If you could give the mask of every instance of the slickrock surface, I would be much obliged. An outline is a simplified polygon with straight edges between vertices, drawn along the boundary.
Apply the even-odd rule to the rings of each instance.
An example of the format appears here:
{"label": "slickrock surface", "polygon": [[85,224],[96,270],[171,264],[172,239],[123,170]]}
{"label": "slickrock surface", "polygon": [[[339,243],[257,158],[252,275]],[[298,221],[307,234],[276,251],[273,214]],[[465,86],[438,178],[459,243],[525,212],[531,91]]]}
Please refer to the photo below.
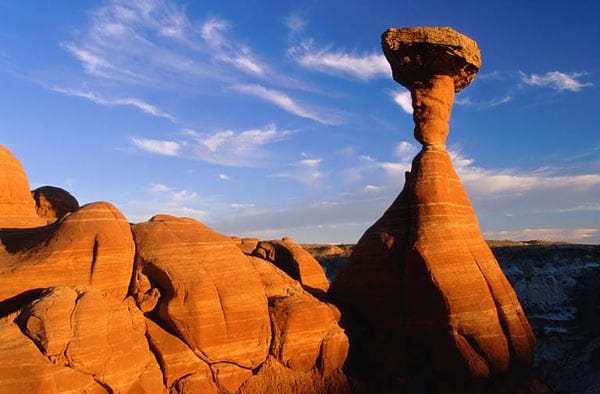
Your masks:
{"label": "slickrock surface", "polygon": [[[183,387],[191,391],[192,383],[209,391],[216,388],[222,392],[234,392],[261,369],[269,354],[281,363],[283,373],[294,375],[293,370],[314,371],[313,376],[329,379],[329,375],[340,372],[347,354],[347,337],[338,324],[340,316],[335,307],[321,302],[304,290],[302,284],[292,278],[268,260],[243,254],[239,246],[240,241],[220,234],[194,220],[158,214],[148,222],[134,225],[133,231],[137,249],[135,276],[132,291],[141,309],[162,326],[149,322],[149,337],[160,360],[170,388]],[[208,380],[207,367],[217,385],[211,386],[212,380]],[[190,376],[194,376],[194,382],[183,383],[183,379],[191,380]],[[169,330],[173,335],[163,332],[163,328]],[[318,262],[310,256],[320,270]]]}
{"label": "slickrock surface", "polygon": [[42,186],[32,191],[31,193],[35,201],[37,214],[48,222],[48,224],[52,223],[60,219],[68,213],[77,211],[79,208],[79,204],[75,197],[73,196],[67,191],[61,188],[53,186]]}
{"label": "slickrock surface", "polygon": [[308,292],[316,296],[322,298],[328,290],[329,283],[322,269],[317,261],[305,250],[290,238],[285,238],[280,241],[276,240],[258,242],[252,255],[266,259],[285,272],[294,279],[298,280]]}
{"label": "slickrock surface", "polygon": [[28,337],[24,336],[19,327],[10,318],[0,319],[0,393],[7,394],[19,393],[38,394],[77,394],[81,393],[98,394],[105,394],[109,392],[95,381],[91,375],[53,363],[45,357]]}
{"label": "slickrock surface", "polygon": [[137,248],[136,269],[147,275],[151,282],[157,286],[162,296],[156,308],[156,314],[162,323],[183,339],[194,352],[211,363],[222,361],[232,363],[247,369],[255,368],[265,360],[268,353],[270,341],[270,327],[267,302],[260,278],[250,262],[231,239],[214,231],[192,219],[181,219],[166,215],[157,215],[147,222],[134,225],[133,231]]}
{"label": "slickrock surface", "polygon": [[0,228],[13,228],[34,227],[46,224],[46,221],[38,216],[36,212],[35,203],[30,193],[29,184],[27,177],[21,164],[12,154],[8,149],[1,145],[0,147]]}
{"label": "slickrock surface", "polygon": [[[10,153],[2,147],[0,158],[1,175],[0,180],[1,223],[0,232],[0,393],[120,393],[221,394],[269,392],[338,394],[347,391],[348,383],[342,370],[348,351],[348,339],[339,324],[341,316],[337,308],[314,297],[307,290],[325,293],[328,284],[318,263],[290,239],[267,244],[275,253],[261,257],[251,256],[261,240],[224,236],[192,219],[157,215],[147,222],[133,225],[111,204],[103,202],[87,204],[80,208],[76,200],[62,189],[45,187],[33,192],[38,202],[39,218],[22,167]],[[294,278],[275,265],[294,269]]]}
{"label": "slickrock surface", "polygon": [[108,203],[101,202],[86,205],[76,212],[49,226],[25,229],[0,229],[0,301],[15,297],[28,290],[62,286],[88,286],[95,289],[108,292],[115,297],[122,299],[127,293],[132,271],[132,263],[134,256],[134,244],[129,225],[126,219],[115,207]]}
{"label": "slickrock surface", "polygon": [[51,289],[22,310],[17,322],[23,331],[38,347],[49,360],[58,366],[66,366],[91,376],[104,387],[115,393],[160,393],[164,391],[161,372],[157,363],[149,348],[145,335],[146,328],[143,316],[130,297],[120,302],[109,296],[94,290],[87,290],[80,288],[64,287]]}
{"label": "slickrock surface", "polygon": [[[365,233],[353,251],[349,264],[332,285],[331,296],[356,320],[350,333],[352,354],[351,364],[380,375],[383,382],[408,378],[409,383],[429,375],[455,381],[484,379],[510,373],[525,373],[531,364],[535,340],[527,319],[514,292],[480,233],[475,214],[445,148],[449,128],[448,123],[455,92],[470,84],[480,66],[479,51],[475,42],[450,28],[407,28],[387,30],[382,37],[382,46],[393,71],[394,79],[410,90],[413,102],[416,139],[424,146],[413,162],[411,172],[407,173],[403,191],[381,218]],[[367,349],[352,349],[353,344],[369,341]],[[375,368],[366,366],[363,360],[379,361]]]}

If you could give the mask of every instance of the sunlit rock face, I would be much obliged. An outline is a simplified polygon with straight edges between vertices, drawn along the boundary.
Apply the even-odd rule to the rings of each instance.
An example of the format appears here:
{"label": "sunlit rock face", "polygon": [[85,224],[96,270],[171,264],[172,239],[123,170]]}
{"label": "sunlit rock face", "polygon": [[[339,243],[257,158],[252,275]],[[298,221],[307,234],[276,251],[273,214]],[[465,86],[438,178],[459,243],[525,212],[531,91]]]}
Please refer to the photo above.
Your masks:
{"label": "sunlit rock face", "polygon": [[449,129],[448,123],[455,94],[472,81],[481,64],[479,49],[474,41],[450,28],[405,28],[387,30],[382,37],[383,50],[392,68],[394,79],[410,90],[414,112],[415,138],[424,146],[413,162],[402,192],[380,219],[366,231],[354,249],[348,265],[334,281],[329,293],[349,318],[351,349],[350,367],[385,381],[409,380],[425,376],[453,380],[474,381],[526,371],[531,365],[535,340],[529,324],[512,288],[482,236],[470,201],[454,169],[445,145]]}
{"label": "sunlit rock face", "polygon": [[30,193],[29,184],[26,174],[21,164],[8,149],[0,144],[0,228],[19,228],[40,226],[46,224],[46,221],[37,215],[35,203]]}
{"label": "sunlit rock face", "polygon": [[[336,307],[323,301],[329,284],[318,263],[292,239],[264,242],[225,236],[190,218],[156,215],[147,222],[131,225],[117,208],[104,201],[81,206],[66,190],[45,186],[31,193],[22,167],[9,151],[0,146],[0,340],[0,393],[137,393],[218,394],[247,393],[336,394],[348,391],[348,382],[342,370],[348,351],[348,338],[339,323],[342,316]],[[253,253],[260,243],[262,253]]]}

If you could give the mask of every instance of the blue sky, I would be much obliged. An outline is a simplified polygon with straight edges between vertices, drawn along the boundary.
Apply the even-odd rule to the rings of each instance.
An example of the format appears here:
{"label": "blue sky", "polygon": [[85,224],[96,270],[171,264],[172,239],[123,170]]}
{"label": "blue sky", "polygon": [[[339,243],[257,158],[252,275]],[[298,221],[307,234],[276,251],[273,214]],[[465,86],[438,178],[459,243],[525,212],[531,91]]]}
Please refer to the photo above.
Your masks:
{"label": "blue sky", "polygon": [[8,147],[22,161],[33,187],[49,184],[65,187],[83,203],[102,200],[113,202],[133,223],[145,220],[158,212],[193,217],[226,234],[267,238],[291,236],[302,242],[354,242],[381,214],[403,187],[404,175],[419,147],[412,135],[413,124],[407,92],[392,80],[380,48],[380,34],[388,27],[447,25],[476,39],[482,51],[483,67],[472,85],[456,96],[448,145],[456,167],[477,212],[484,235],[491,239],[542,239],[600,243],[600,53],[598,49],[600,2],[518,1],[487,2],[475,1],[166,1],[0,1],[0,143]]}

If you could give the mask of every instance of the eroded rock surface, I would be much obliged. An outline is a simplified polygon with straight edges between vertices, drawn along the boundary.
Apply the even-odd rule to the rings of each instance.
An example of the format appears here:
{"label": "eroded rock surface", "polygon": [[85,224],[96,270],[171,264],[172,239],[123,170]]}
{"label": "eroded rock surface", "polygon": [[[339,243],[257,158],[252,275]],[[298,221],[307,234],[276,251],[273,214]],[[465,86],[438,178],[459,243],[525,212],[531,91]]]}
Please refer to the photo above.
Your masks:
{"label": "eroded rock surface", "polygon": [[12,154],[8,149],[0,144],[0,228],[15,228],[36,227],[46,224],[46,221],[38,216],[36,212],[35,203],[30,193],[29,184],[26,174],[21,164]]}
{"label": "eroded rock surface", "polygon": [[299,281],[307,291],[316,296],[322,298],[328,290],[329,284],[324,272],[317,261],[304,249],[290,238],[285,238],[280,241],[276,240],[258,242],[256,247],[253,252],[252,255],[266,259],[285,272],[294,279]]}
{"label": "eroded rock surface", "polygon": [[[480,233],[476,217],[464,188],[454,170],[445,145],[449,129],[448,123],[455,92],[460,91],[471,82],[480,66],[479,51],[475,42],[450,28],[407,28],[387,30],[382,37],[383,51],[392,67],[394,79],[411,91],[415,125],[415,137],[424,146],[413,162],[411,172],[407,173],[403,191],[381,218],[365,233],[353,251],[349,264],[332,285],[331,294],[354,321],[350,344],[366,341],[370,345],[352,356],[351,364],[382,375],[381,380],[414,379],[424,375],[453,380],[485,379],[494,376],[527,371],[532,362],[534,337],[526,317],[513,290]],[[376,368],[365,365],[364,360],[375,361]]]}
{"label": "eroded rock surface", "polygon": [[116,298],[122,299],[126,296],[131,278],[134,244],[130,228],[126,219],[115,207],[108,203],[101,202],[86,205],[79,210],[54,224],[42,227],[23,229],[0,229],[0,301],[4,301],[31,290],[63,286],[86,286],[109,293]]}
{"label": "eroded rock surface", "polygon": [[22,330],[38,347],[47,358],[54,364],[67,367],[93,377],[96,382],[115,393],[160,393],[165,391],[159,366],[149,348],[145,335],[146,328],[143,316],[131,298],[119,301],[101,292],[81,288],[64,287],[50,289],[22,310],[17,320]]}
{"label": "eroded rock surface", "polygon": [[67,191],[61,188],[53,186],[42,186],[32,191],[31,194],[35,201],[37,215],[46,220],[48,224],[52,223],[60,219],[68,213],[77,211],[79,208],[79,204],[76,198]]}
{"label": "eroded rock surface", "polygon": [[152,287],[160,289],[161,297],[156,308],[156,316],[167,327],[179,336],[195,353],[211,363],[222,361],[232,363],[247,369],[257,368],[267,357],[270,341],[270,325],[267,302],[260,278],[249,261],[231,239],[214,231],[194,220],[163,215],[157,215],[148,222],[133,225],[133,231],[137,247],[136,270],[148,276]]}

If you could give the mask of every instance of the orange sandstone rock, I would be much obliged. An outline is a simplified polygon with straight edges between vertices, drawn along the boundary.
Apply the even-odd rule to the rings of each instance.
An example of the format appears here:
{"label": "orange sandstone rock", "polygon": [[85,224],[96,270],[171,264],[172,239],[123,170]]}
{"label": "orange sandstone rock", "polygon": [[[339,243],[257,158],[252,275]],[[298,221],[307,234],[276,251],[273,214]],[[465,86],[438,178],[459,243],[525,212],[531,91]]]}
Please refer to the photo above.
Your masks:
{"label": "orange sandstone rock", "polygon": [[[388,29],[381,38],[384,52],[392,67],[394,79],[411,90],[414,112],[415,136],[424,146],[413,162],[402,193],[378,221],[363,236],[354,250],[347,269],[332,286],[332,295],[348,311],[354,312],[359,340],[367,336],[383,324],[384,332],[372,334],[375,350],[384,349],[385,337],[397,327],[397,335],[392,337],[390,349],[400,351],[407,365],[399,364],[400,370],[383,367],[387,379],[398,379],[403,374],[428,373],[453,379],[478,379],[526,370],[532,363],[534,340],[532,331],[514,292],[480,233],[476,217],[466,193],[452,166],[451,160],[445,148],[449,120],[454,94],[469,84],[480,67],[480,58],[476,43],[467,37],[449,28]],[[388,323],[384,322],[384,311],[397,310]],[[384,360],[392,354],[384,351]],[[372,360],[378,353],[370,353]]]}
{"label": "orange sandstone rock", "polygon": [[62,286],[86,286],[109,293],[114,297],[122,299],[126,296],[131,277],[134,254],[134,245],[129,224],[123,215],[111,204],[100,202],[86,205],[76,212],[49,226],[25,229],[0,229],[0,302],[30,290]]}
{"label": "orange sandstone rock", "polygon": [[179,394],[191,394],[195,393],[210,394],[214,394],[218,393],[218,389],[213,381],[212,374],[208,364],[195,355],[188,346],[177,337],[169,333],[151,320],[146,319],[147,331],[147,336],[150,344],[157,358],[161,368],[167,388],[174,391]]}
{"label": "orange sandstone rock", "polygon": [[48,224],[52,223],[66,215],[68,213],[77,211],[79,208],[79,203],[69,192],[61,188],[53,186],[42,186],[32,191],[31,193],[35,201],[37,214],[48,222]]}
{"label": "orange sandstone rock", "polygon": [[108,394],[107,390],[94,380],[93,376],[64,366],[55,364],[42,355],[34,342],[22,333],[19,327],[8,318],[0,319],[0,393],[5,394],[21,393],[36,394],[76,394],[80,393],[97,394]]}
{"label": "orange sandstone rock", "polygon": [[253,265],[259,273],[265,287],[265,291],[269,301],[269,307],[273,329],[273,338],[271,348],[271,352],[282,364],[291,369],[301,371],[318,370],[325,377],[342,368],[346,359],[348,351],[348,340],[343,329],[338,325],[341,315],[335,306],[319,301],[303,289],[301,285],[272,264],[262,258],[250,257]]}
{"label": "orange sandstone rock", "polygon": [[136,307],[131,298],[120,301],[98,291],[70,287],[52,288],[23,309],[17,321],[24,333],[35,342],[46,357],[56,365],[67,367],[93,377],[101,385],[115,393],[123,393],[134,392],[151,394],[164,392],[161,372],[154,357],[150,351],[145,336],[145,325],[143,315]]}
{"label": "orange sandstone rock", "polygon": [[321,266],[310,254],[290,238],[285,238],[280,241],[275,240],[259,242],[253,253],[254,256],[258,256],[271,262],[276,266],[284,271],[292,278],[299,281],[308,292],[318,297],[323,297],[329,288],[329,283]]}
{"label": "orange sandstone rock", "polygon": [[[186,343],[194,353],[208,363],[226,362],[247,370],[255,368],[265,360],[269,349],[271,333],[267,302],[259,276],[248,259],[232,239],[214,231],[193,219],[177,218],[166,215],[157,215],[148,222],[133,225],[133,231],[137,247],[136,266],[148,278],[154,288],[158,288],[161,295],[155,310],[156,318]],[[135,282],[132,287],[135,294],[139,284]]]}
{"label": "orange sandstone rock", "polygon": [[31,197],[28,180],[21,164],[12,154],[8,149],[0,144],[0,228],[18,228],[35,227],[45,225],[46,221],[42,219],[37,215],[33,198]]}

